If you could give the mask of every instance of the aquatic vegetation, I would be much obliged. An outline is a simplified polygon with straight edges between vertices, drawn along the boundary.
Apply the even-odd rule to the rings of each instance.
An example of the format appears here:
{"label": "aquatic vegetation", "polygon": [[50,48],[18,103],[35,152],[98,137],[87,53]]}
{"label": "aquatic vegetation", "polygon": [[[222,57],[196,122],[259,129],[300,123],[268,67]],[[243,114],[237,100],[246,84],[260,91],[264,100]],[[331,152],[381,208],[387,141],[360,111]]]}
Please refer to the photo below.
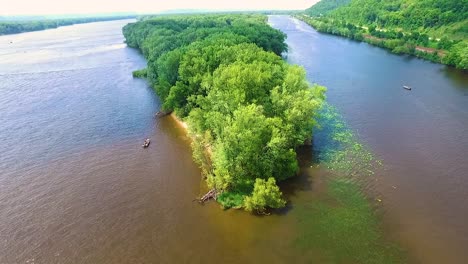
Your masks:
{"label": "aquatic vegetation", "polygon": [[384,239],[376,216],[373,209],[360,189],[359,185],[344,178],[334,178],[329,181],[327,197],[319,200],[314,201],[296,208],[296,213],[299,227],[301,231],[294,243],[300,252],[319,252],[317,256],[310,256],[310,261],[319,260],[323,263],[374,263],[378,264],[391,263],[405,263],[404,254],[398,246]]}
{"label": "aquatic vegetation", "polygon": [[326,193],[318,199],[297,206],[295,213],[301,231],[294,243],[301,252],[319,252],[319,256],[310,256],[311,261],[318,260],[329,263],[404,263],[405,258],[404,254],[398,246],[384,239],[374,210],[365,195],[361,190],[360,180],[369,180],[369,176],[373,175],[377,168],[382,166],[382,162],[374,157],[371,151],[360,142],[352,131],[348,127],[336,109],[326,103],[321,111],[320,117],[318,121],[321,128],[315,132],[321,143],[317,153],[318,157],[316,164],[332,172],[328,179]]}
{"label": "aquatic vegetation", "polygon": [[322,127],[318,132],[322,146],[318,153],[320,163],[325,166],[335,174],[346,177],[348,179],[358,180],[365,176],[373,175],[376,169],[382,165],[382,161],[376,158],[369,148],[360,142],[355,133],[348,127],[339,113],[332,105],[325,104],[320,113],[319,125]]}

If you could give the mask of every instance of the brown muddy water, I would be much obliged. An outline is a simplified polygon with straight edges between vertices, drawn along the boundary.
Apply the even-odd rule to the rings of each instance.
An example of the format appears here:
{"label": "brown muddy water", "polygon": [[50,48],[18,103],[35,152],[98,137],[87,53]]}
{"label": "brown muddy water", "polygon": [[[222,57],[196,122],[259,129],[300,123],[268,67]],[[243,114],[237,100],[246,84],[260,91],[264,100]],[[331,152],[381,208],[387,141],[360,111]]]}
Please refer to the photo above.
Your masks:
{"label": "brown muddy water", "polygon": [[[301,21],[285,16],[274,16],[269,18],[271,25],[287,34],[289,48],[288,61],[305,67],[309,80],[328,87],[327,96],[330,103],[337,107],[352,130],[356,131],[360,139],[370,147],[376,155],[384,161],[384,170],[376,174],[375,181],[367,191],[378,194],[382,202],[381,212],[388,232],[407,249],[411,260],[416,263],[467,263],[468,257],[468,73],[408,56],[397,56],[377,47],[335,36],[319,33]],[[402,85],[412,86],[412,91],[403,90]]]}
{"label": "brown muddy water", "polygon": [[[199,168],[192,162],[190,144],[183,130],[170,118],[154,119],[153,115],[159,108],[159,103],[151,88],[142,80],[131,78],[131,71],[145,67],[146,62],[138,52],[124,46],[121,28],[130,21],[114,21],[78,25],[51,30],[0,37],[0,245],[0,263],[216,263],[259,263],[265,261],[271,263],[304,262],[303,257],[291,247],[296,233],[295,219],[284,211],[268,217],[258,217],[236,210],[222,211],[214,202],[202,206],[192,200],[201,194],[203,188]],[[289,195],[291,201],[313,197],[312,189],[313,169],[307,167],[301,177],[290,185],[298,184]],[[142,150],[141,145],[146,136],[152,139],[151,147]],[[311,149],[304,149],[304,157],[309,157]]]}
{"label": "brown muddy water", "polygon": [[[323,172],[309,166],[312,158],[312,148],[300,149],[301,175],[284,186],[290,203],[287,209],[267,217],[258,217],[236,210],[222,211],[214,202],[202,206],[191,201],[202,193],[203,186],[199,170],[192,161],[189,140],[182,129],[169,118],[154,119],[153,115],[159,108],[157,97],[144,81],[131,78],[131,72],[146,65],[142,55],[124,45],[121,27],[130,21],[114,21],[78,25],[50,30],[0,37],[0,263],[286,263],[310,263],[310,256],[294,247],[294,240],[302,233],[297,224],[296,208],[320,196],[323,190]],[[328,99],[340,109],[351,126],[385,160],[386,170],[376,177],[379,183],[368,185],[383,196],[382,212],[388,233],[407,246],[417,263],[460,263],[466,255],[467,241],[466,206],[467,136],[467,76],[441,66],[393,55],[367,45],[317,33],[304,25],[287,17],[271,17],[272,25],[287,32],[291,49],[289,60],[305,66],[311,80],[329,86]],[[411,93],[403,93],[400,82],[416,87]],[[141,149],[142,140],[149,136],[153,142],[148,149]],[[308,253],[320,261],[320,251]]]}

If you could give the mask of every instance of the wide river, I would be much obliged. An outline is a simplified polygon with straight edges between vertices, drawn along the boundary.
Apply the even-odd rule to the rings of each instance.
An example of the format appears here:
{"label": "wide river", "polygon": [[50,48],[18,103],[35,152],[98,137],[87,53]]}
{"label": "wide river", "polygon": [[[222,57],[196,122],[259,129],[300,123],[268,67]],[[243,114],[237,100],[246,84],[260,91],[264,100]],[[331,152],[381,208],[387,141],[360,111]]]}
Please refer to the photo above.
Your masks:
{"label": "wide river", "polygon": [[[204,191],[200,171],[192,161],[189,141],[180,127],[170,118],[154,119],[153,115],[159,108],[159,101],[145,81],[132,78],[131,71],[145,67],[145,59],[136,51],[125,46],[121,30],[129,20],[84,24],[43,31],[0,37],[0,263],[295,263],[309,263],[315,258],[295,248],[294,242],[299,234],[297,209],[313,199],[321,185],[320,173],[309,166],[311,149],[301,149],[302,174],[287,187],[292,206],[283,213],[260,218],[235,210],[222,211],[214,202],[202,206],[191,201]],[[348,123],[384,162],[385,170],[370,180],[378,182],[368,191],[379,193],[382,200],[381,211],[386,234],[406,248],[414,263],[461,263],[468,258],[468,161],[468,78],[466,74],[420,60],[397,56],[369,45],[318,33],[306,25],[288,17],[277,16],[269,18],[272,25],[288,34],[289,61],[305,66],[311,81],[328,86],[328,100],[339,109]],[[143,150],[140,145],[145,137],[153,139],[150,148]],[[415,88],[410,92],[402,90],[404,83]]]}
{"label": "wide river", "polygon": [[[270,17],[271,25],[287,34],[289,48],[288,61],[305,67],[310,82],[315,82],[328,87],[328,101],[338,108],[349,125],[358,135],[384,162],[384,169],[375,178],[376,184],[372,185],[381,196],[385,223],[391,232],[409,251],[409,255],[419,263],[466,263],[468,257],[468,74],[446,67],[411,57],[394,55],[383,49],[340,37],[319,33],[301,21],[283,16]],[[412,91],[403,90],[402,85],[412,86]]]}

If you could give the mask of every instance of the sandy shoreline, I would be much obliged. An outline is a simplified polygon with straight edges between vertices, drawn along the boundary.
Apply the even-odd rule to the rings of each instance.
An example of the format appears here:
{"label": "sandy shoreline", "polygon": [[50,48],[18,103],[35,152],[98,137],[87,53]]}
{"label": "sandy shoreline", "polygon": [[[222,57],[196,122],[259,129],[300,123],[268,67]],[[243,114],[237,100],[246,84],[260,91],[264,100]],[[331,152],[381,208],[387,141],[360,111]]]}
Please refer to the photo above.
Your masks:
{"label": "sandy shoreline", "polygon": [[184,122],[175,115],[173,111],[170,115],[169,113],[169,115],[178,125],[182,127],[186,130],[188,130],[188,124],[185,122]]}

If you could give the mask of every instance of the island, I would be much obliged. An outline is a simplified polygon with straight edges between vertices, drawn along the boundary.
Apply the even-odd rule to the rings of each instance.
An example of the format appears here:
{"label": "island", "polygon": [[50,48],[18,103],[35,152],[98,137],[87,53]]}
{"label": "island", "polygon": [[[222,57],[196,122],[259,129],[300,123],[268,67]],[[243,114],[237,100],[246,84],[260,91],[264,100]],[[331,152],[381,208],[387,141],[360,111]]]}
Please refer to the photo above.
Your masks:
{"label": "island", "polygon": [[192,139],[193,158],[200,167],[210,190],[209,195],[214,197],[225,208],[242,208],[250,212],[265,213],[268,208],[281,208],[286,204],[277,183],[295,175],[299,169],[296,153],[296,148],[310,141],[318,112],[324,102],[326,89],[322,86],[308,84],[303,67],[287,64],[280,55],[287,50],[284,34],[268,25],[266,16],[258,14],[231,14],[226,15],[184,15],[149,17],[124,27],[123,32],[128,46],[140,49],[147,60],[147,68],[133,73],[138,77],[146,77],[162,101],[162,111],[172,111],[176,118],[186,123],[188,132]]}

